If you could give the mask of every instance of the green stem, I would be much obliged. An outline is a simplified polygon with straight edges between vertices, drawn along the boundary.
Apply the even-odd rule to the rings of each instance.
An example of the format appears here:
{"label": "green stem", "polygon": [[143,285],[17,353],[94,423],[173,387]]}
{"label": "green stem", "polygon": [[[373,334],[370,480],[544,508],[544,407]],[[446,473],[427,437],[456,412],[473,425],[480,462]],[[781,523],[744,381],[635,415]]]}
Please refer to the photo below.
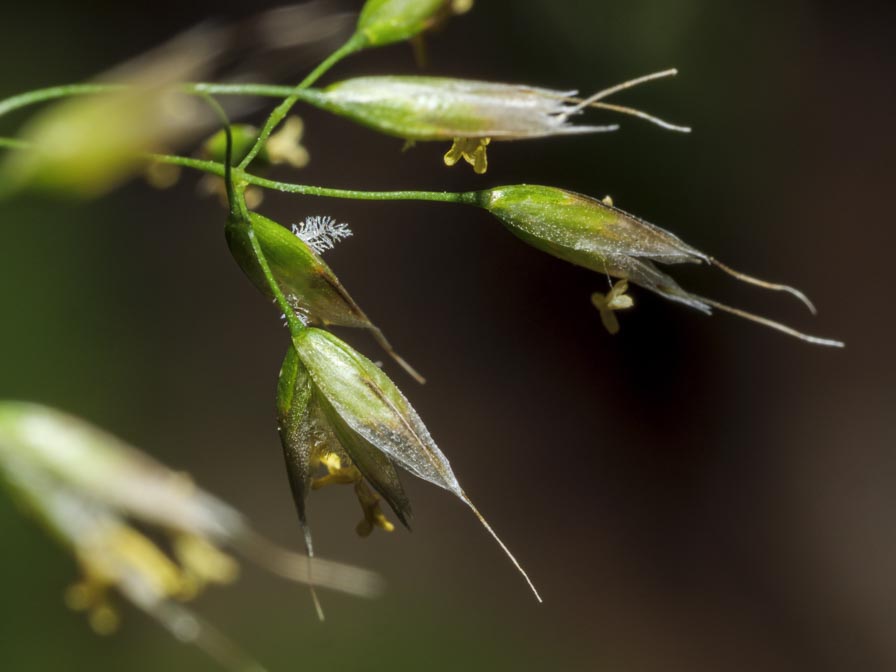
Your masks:
{"label": "green stem", "polygon": [[[412,190],[396,191],[365,191],[322,187],[281,182],[255,176],[238,169],[234,169],[234,180],[240,183],[249,184],[282,192],[312,196],[357,200],[380,201],[420,201],[454,203],[470,205],[480,205],[479,192],[439,192]],[[225,165],[216,162],[171,155],[149,155],[153,161],[194,169],[224,177]]]}
{"label": "green stem", "polygon": [[[127,84],[75,84],[58,86],[35,90],[13,96],[0,101],[0,117],[21,108],[56,99],[88,95],[97,95],[122,92],[134,88]],[[296,87],[292,86],[246,83],[232,84],[202,83],[186,83],[179,86],[182,91],[188,94],[200,94],[283,98],[296,93]]]}
{"label": "green stem", "polygon": [[238,212],[243,214],[248,221],[248,213],[242,193],[237,201],[235,197],[235,191],[232,176],[232,164],[233,142],[232,128],[228,115],[221,105],[213,95],[204,92],[198,94],[212,109],[221,121],[226,141],[224,169],[224,177],[226,196],[230,210],[231,216],[236,216]]}
{"label": "green stem", "polygon": [[206,93],[214,95],[247,96],[284,98],[296,93],[296,86],[247,83],[224,84],[216,83],[199,82],[186,84],[181,88],[188,93]]}
{"label": "green stem", "polygon": [[296,316],[275,279],[265,255],[257,238],[249,212],[245,202],[243,189],[236,190],[233,183],[232,166],[233,140],[230,121],[224,109],[213,96],[207,93],[199,93],[219,117],[222,123],[226,139],[225,162],[223,166],[223,174],[230,212],[230,219],[242,220],[246,224],[248,238],[257,262],[274,297],[286,320],[291,335],[294,340],[305,327]]}
{"label": "green stem", "polygon": [[309,87],[338,62],[349,55],[358,51],[366,45],[366,39],[361,34],[356,33],[338,49],[335,51],[320,64],[295,88],[293,93],[275,108],[269,117],[250,151],[239,164],[238,168],[242,170],[246,168],[260,151],[273,130],[286,116],[292,108],[299,100],[300,96],[296,92]]}
{"label": "green stem", "polygon": [[[453,203],[480,206],[480,192],[437,192],[417,190],[385,191],[369,191],[333,188],[298,184],[276,181],[252,175],[237,168],[233,168],[233,181],[245,185],[252,185],[281,192],[320,197],[372,201],[419,201]],[[176,155],[149,154],[145,156],[150,161],[192,169],[226,178],[227,174],[226,164]],[[29,142],[14,139],[0,138],[0,147],[23,149],[31,147]]]}
{"label": "green stem", "polygon": [[193,169],[222,177],[225,177],[226,170],[224,164],[212,161],[197,159],[175,155],[149,154],[145,157],[151,161],[166,164],[179,166]]}
{"label": "green stem", "polygon": [[298,318],[284,295],[271,270],[265,255],[257,238],[251,219],[247,217],[248,236],[254,253],[265,278],[278,306],[285,318],[292,338],[296,339],[306,327]]}
{"label": "green stem", "polygon": [[479,205],[478,192],[438,192],[414,190],[390,191],[364,191],[303,185],[275,181],[250,175],[244,173],[244,179],[249,183],[264,188],[290,193],[314,196],[355,200],[392,201],[404,201],[408,200],[419,201],[454,203],[473,205]]}

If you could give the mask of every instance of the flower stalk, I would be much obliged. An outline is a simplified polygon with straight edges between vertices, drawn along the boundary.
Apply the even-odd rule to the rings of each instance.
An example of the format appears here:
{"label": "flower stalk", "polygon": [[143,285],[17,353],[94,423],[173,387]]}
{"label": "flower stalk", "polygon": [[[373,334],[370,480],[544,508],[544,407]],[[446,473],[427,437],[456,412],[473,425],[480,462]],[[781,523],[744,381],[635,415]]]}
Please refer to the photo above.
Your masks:
{"label": "flower stalk", "polygon": [[[355,530],[362,536],[395,529],[385,509],[407,527],[413,512],[400,478],[402,470],[449,491],[467,505],[541,600],[527,574],[464,492],[447,459],[408,400],[378,366],[325,329],[332,326],[364,328],[411,376],[424,381],[395,351],[322,258],[322,254],[351,233],[345,225],[326,218],[308,218],[292,231],[252,210],[261,188],[302,195],[360,200],[417,200],[475,206],[490,213],[512,234],[538,250],[605,276],[611,287],[590,297],[609,333],[620,331],[619,314],[635,306],[634,285],[706,314],[722,310],[813,344],[840,347],[842,342],[816,337],[686,290],[663,267],[681,264],[709,264],[748,284],[793,295],[815,313],[815,307],[800,290],[738,272],[671,233],[617,208],[609,197],[600,200],[554,187],[518,184],[470,192],[398,191],[376,192],[296,184],[268,179],[257,172],[276,162],[303,169],[310,157],[300,142],[305,126],[288,112],[300,101],[406,142],[451,142],[442,160],[448,167],[466,161],[478,175],[488,171],[488,148],[500,142],[614,131],[619,126],[578,123],[581,114],[597,110],[635,117],[671,131],[686,133],[691,129],[608,99],[633,87],[678,74],[674,68],[639,77],[583,97],[575,91],[444,77],[378,76],[354,77],[320,88],[311,88],[337,63],[360,50],[408,41],[420,52],[422,35],[450,16],[468,10],[471,0],[366,0],[352,35],[296,85],[181,83],[203,77],[214,50],[210,42],[200,58],[140,59],[128,80],[42,89],[0,101],[0,115],[43,101],[67,98],[39,115],[21,138],[0,138],[0,147],[11,150],[0,167],[0,196],[30,185],[92,196],[106,191],[147,165],[189,167],[222,178],[229,212],[224,232],[232,257],[254,286],[282,312],[290,337],[278,380],[276,399],[277,427],[308,556],[301,561],[259,538],[233,509],[113,439],[43,408],[0,404],[0,468],[15,490],[75,554],[86,578],[68,593],[69,606],[86,612],[95,630],[110,631],[118,621],[105,595],[113,588],[182,638],[195,642],[226,663],[252,665],[234,646],[175,602],[195,597],[208,584],[232,582],[239,568],[224,546],[239,549],[275,571],[308,582],[320,615],[314,583],[345,589],[346,584],[328,577],[333,564],[310,565],[313,548],[306,501],[313,490],[336,484],[352,485],[363,515]],[[201,158],[164,154],[204,121],[178,106],[192,101],[184,93],[205,99],[224,127],[203,146]],[[215,96],[273,96],[281,99],[261,128],[232,124]],[[157,546],[136,525],[153,525],[170,539],[170,551]],[[163,120],[169,106],[184,113]]]}

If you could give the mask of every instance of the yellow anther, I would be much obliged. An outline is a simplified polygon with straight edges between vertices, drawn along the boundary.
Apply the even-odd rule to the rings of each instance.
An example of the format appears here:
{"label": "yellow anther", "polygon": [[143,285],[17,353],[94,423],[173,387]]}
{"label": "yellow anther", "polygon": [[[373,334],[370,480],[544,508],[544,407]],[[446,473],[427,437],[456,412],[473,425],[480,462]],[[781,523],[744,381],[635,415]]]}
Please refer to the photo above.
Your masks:
{"label": "yellow anther", "polygon": [[327,470],[327,475],[313,479],[311,486],[315,490],[331,485],[338,484],[353,484],[363,479],[360,473],[354,466],[350,464],[343,466],[342,459],[338,454],[330,452],[323,455],[320,459],[320,464],[324,466]]}
{"label": "yellow anther", "polygon": [[182,579],[182,574],[179,567],[151,541],[141,533],[123,525],[108,542],[110,549],[131,567],[132,571],[136,571],[162,595],[169,596],[177,594],[181,591]]}
{"label": "yellow anther", "polygon": [[374,493],[364,481],[359,481],[355,486],[355,491],[364,514],[364,518],[356,527],[356,531],[359,536],[364,537],[369,536],[374,528],[380,528],[387,532],[392,532],[395,528],[393,524],[388,520],[380,508],[378,495]]}
{"label": "yellow anther", "polygon": [[602,322],[607,331],[612,334],[618,333],[620,329],[618,320],[615,315],[615,311],[627,309],[633,307],[634,301],[632,297],[626,294],[628,287],[628,281],[623,279],[614,284],[610,291],[606,295],[599,293],[592,294],[591,299],[594,306],[599,310]]}
{"label": "yellow anther", "polygon": [[319,462],[326,467],[329,473],[336,473],[342,469],[342,462],[341,457],[336,453],[330,452],[321,456]]}
{"label": "yellow anther", "polygon": [[183,535],[176,536],[173,543],[174,552],[183,569],[180,598],[189,599],[199,592],[209,583],[216,583],[225,584],[234,581],[239,573],[239,565],[234,559],[203,538],[193,535]]}
{"label": "yellow anther", "polygon": [[342,485],[355,483],[356,479],[351,473],[346,473],[332,474],[332,473],[325,476],[313,479],[311,487],[315,490],[331,485]]}
{"label": "yellow anther", "polygon": [[394,524],[390,521],[382,511],[378,503],[374,508],[372,512],[374,524],[377,527],[387,532],[393,532],[395,528]]}
{"label": "yellow anther", "polygon": [[365,511],[365,518],[360,521],[355,528],[358,535],[363,538],[368,537],[372,532],[375,526],[387,532],[391,532],[395,530],[394,526],[386,517],[382,512],[377,504],[376,511],[372,511],[372,515],[370,518]]}
{"label": "yellow anther", "polygon": [[97,583],[86,579],[69,587],[65,592],[64,599],[66,606],[74,611],[86,611],[96,604],[99,596],[104,591],[104,587]]}
{"label": "yellow anther", "polygon": [[108,635],[117,630],[119,623],[119,616],[108,600],[107,595],[108,584],[99,577],[91,572],[89,567],[85,566],[85,578],[67,589],[64,596],[65,605],[74,611],[86,611],[90,627],[99,635]]}
{"label": "yellow anther", "polygon": [[119,625],[120,620],[117,612],[109,603],[103,603],[90,610],[88,617],[88,621],[91,628],[99,635],[109,635],[115,632]]}
{"label": "yellow anther", "polygon": [[304,131],[303,121],[297,116],[291,116],[283,124],[280,130],[270,136],[265,145],[270,162],[274,164],[286,163],[296,168],[304,168],[309,162],[310,156],[307,150],[301,143]]}
{"label": "yellow anther", "polygon": [[364,515],[363,519],[356,527],[357,535],[364,537],[369,536],[375,527],[390,532],[394,531],[394,526],[386,517],[379,506],[380,498],[369,486],[361,473],[349,460],[336,453],[330,452],[320,456],[319,463],[327,469],[327,475],[313,480],[311,485],[312,489],[317,489],[333,484],[353,484],[355,492]]}
{"label": "yellow anther", "polygon": [[263,203],[265,193],[260,187],[251,186],[246,188],[243,194],[247,208],[253,210],[259,207]]}
{"label": "yellow anther", "polygon": [[488,165],[487,160],[487,147],[490,142],[490,138],[455,138],[451,147],[444,157],[444,161],[447,166],[454,166],[461,158],[471,165],[477,174],[484,174],[487,170]]}

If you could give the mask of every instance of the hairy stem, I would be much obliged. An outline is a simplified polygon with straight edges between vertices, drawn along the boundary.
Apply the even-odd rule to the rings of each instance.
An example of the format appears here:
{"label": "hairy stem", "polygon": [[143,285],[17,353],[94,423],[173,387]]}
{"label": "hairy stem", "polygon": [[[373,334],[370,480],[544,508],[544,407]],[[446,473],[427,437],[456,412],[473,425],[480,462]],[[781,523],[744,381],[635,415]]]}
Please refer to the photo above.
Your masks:
{"label": "hairy stem", "polygon": [[334,198],[358,200],[388,201],[405,200],[454,203],[470,205],[479,205],[479,199],[478,192],[437,192],[413,190],[391,191],[364,191],[344,189],[330,188],[281,182],[244,174],[247,182],[260,187],[288,193]]}
{"label": "hairy stem", "polygon": [[[222,169],[230,212],[229,216],[232,220],[243,221],[246,225],[251,248],[278,306],[282,311],[292,337],[296,338],[305,327],[298,319],[277,283],[255,233],[250,215],[244,199],[244,188],[237,189],[234,183],[232,163],[233,139],[230,121],[224,109],[211,94],[203,92],[199,94],[213,110],[221,121],[226,139],[225,160]],[[322,620],[322,613],[315,594],[315,602]]]}
{"label": "hairy stem", "polygon": [[285,319],[292,339],[296,339],[306,327],[298,318],[282,291],[275,278],[257,238],[251,219],[247,219],[248,234],[252,249],[275,300]]}
{"label": "hairy stem", "polygon": [[[234,169],[233,181],[243,184],[249,184],[282,192],[313,196],[358,200],[388,201],[407,200],[466,204],[467,205],[479,205],[480,199],[478,192],[439,192],[408,190],[402,191],[364,191],[304,185],[275,181],[255,176],[238,169]],[[154,161],[194,169],[223,177],[226,168],[221,163],[173,155],[152,154],[149,158]]]}
{"label": "hairy stem", "polygon": [[277,106],[267,120],[254,145],[238,166],[239,169],[245,169],[251,162],[263,147],[265,142],[276,127],[286,116],[292,108],[299,101],[300,96],[297,92],[309,87],[338,62],[347,56],[363,48],[366,40],[358,34],[357,33],[319,65],[295,88],[293,93]]}

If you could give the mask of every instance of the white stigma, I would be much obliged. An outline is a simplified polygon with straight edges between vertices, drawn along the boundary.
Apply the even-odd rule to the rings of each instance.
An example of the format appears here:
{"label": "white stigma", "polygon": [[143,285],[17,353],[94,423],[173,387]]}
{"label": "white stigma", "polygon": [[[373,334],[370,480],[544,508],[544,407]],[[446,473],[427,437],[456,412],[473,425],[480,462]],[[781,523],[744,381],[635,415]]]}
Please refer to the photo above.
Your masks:
{"label": "white stigma", "polygon": [[353,235],[347,223],[337,223],[335,219],[328,216],[309,216],[300,224],[291,226],[293,233],[312,248],[316,253],[321,254],[327,250],[333,249],[336,243]]}

